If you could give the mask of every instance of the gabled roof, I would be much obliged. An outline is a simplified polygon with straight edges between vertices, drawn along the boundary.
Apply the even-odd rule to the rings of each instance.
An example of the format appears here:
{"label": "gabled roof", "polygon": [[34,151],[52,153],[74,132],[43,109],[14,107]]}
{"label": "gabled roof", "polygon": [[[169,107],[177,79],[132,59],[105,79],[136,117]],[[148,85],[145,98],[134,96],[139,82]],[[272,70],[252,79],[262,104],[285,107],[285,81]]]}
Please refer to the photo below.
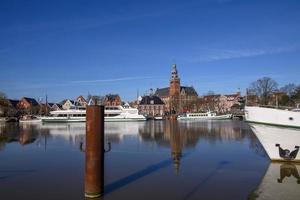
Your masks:
{"label": "gabled roof", "polygon": [[40,104],[33,98],[23,97],[23,99],[24,99],[33,106],[36,106]]}
{"label": "gabled roof", "polygon": [[[182,86],[180,87],[180,91],[181,93],[183,89],[187,95],[192,96],[198,96],[197,92],[196,91],[193,87]],[[161,97],[165,97],[169,96],[169,89],[171,88],[167,87],[165,88],[157,88],[156,93],[155,91],[155,95]]]}
{"label": "gabled roof", "polygon": [[70,101],[73,105],[74,103],[74,101],[69,99],[65,99],[61,102],[59,103],[62,105],[63,105],[68,101]]}
{"label": "gabled roof", "polygon": [[190,96],[198,96],[198,95],[195,89],[192,87],[181,86],[180,92],[181,91],[184,89],[187,95],[188,94]]}
{"label": "gabled roof", "polygon": [[[149,96],[146,96],[142,97],[142,99],[140,103],[140,105],[150,105],[148,104],[155,105],[161,105],[165,103],[157,96],[153,95]],[[153,101],[153,103],[150,102]]]}
{"label": "gabled roof", "polygon": [[105,96],[105,99],[109,101],[116,100],[114,99],[119,98],[121,97],[117,94],[109,94]]}
{"label": "gabled roof", "polygon": [[169,87],[165,87],[167,88],[157,88],[157,89],[154,95],[161,97],[165,97],[169,96]]}
{"label": "gabled roof", "polygon": [[86,99],[81,95],[78,97],[77,96],[77,100],[80,99],[84,102],[87,103]]}

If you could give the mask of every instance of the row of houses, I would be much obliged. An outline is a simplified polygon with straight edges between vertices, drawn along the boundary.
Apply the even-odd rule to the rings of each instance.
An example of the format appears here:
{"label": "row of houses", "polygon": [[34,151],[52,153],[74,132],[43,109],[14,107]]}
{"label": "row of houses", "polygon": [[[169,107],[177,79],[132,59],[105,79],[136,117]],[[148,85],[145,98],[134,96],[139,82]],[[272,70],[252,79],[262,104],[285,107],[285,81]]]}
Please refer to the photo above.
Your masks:
{"label": "row of houses", "polygon": [[47,115],[51,111],[60,110],[75,109],[85,109],[88,104],[93,104],[97,103],[98,105],[115,106],[122,104],[120,96],[116,94],[109,94],[103,97],[99,96],[93,96],[89,95],[86,99],[81,95],[77,97],[77,98],[73,100],[69,99],[66,99],[58,103],[42,102],[38,102],[35,98],[24,97],[19,100],[6,99],[0,100],[0,117],[5,116],[18,116],[26,114],[43,115]]}

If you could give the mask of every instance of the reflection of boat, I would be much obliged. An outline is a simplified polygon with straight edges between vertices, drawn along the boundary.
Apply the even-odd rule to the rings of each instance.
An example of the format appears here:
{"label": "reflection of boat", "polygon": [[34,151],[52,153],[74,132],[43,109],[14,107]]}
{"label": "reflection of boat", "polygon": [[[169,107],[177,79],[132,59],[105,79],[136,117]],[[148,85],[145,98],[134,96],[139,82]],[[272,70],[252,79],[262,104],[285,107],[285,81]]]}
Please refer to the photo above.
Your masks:
{"label": "reflection of boat", "polygon": [[21,118],[19,120],[20,123],[37,123],[41,122],[41,119],[38,117],[31,115],[26,115]]}
{"label": "reflection of boat", "polygon": [[163,120],[163,117],[161,116],[156,116],[155,115],[154,120]]}
{"label": "reflection of boat", "polygon": [[[138,109],[134,108],[132,108],[128,105],[125,104],[123,108],[123,106],[106,106],[105,109],[105,121],[107,122],[122,121],[145,121],[146,119],[143,115],[139,115],[138,113]],[[68,110],[62,110],[54,111],[50,112],[51,117],[42,117],[42,121],[45,122],[85,122],[86,120],[86,110],[81,110],[72,109]]]}
{"label": "reflection of boat", "polygon": [[233,116],[231,114],[221,115],[215,115],[217,114],[209,111],[205,113],[186,113],[177,117],[178,120],[216,120],[229,119]]}
{"label": "reflection of boat", "polygon": [[246,106],[245,109],[245,117],[246,121],[251,122],[264,124],[282,126],[293,127],[300,128],[300,112],[297,112],[297,110],[291,110],[293,111],[286,110],[282,110],[273,108],[259,107],[252,107]]}
{"label": "reflection of boat", "polygon": [[255,124],[251,123],[250,126],[252,130],[256,135],[260,142],[263,146],[268,155],[272,160],[287,161],[300,161],[300,154],[298,154],[300,143],[300,129],[288,128],[272,126],[260,124]]}
{"label": "reflection of boat", "polygon": [[254,192],[249,195],[248,199],[267,200],[271,199],[274,200],[298,200],[300,196],[300,179],[299,175],[300,169],[300,165],[297,165],[289,163],[271,163],[268,168],[268,169],[259,186]]}

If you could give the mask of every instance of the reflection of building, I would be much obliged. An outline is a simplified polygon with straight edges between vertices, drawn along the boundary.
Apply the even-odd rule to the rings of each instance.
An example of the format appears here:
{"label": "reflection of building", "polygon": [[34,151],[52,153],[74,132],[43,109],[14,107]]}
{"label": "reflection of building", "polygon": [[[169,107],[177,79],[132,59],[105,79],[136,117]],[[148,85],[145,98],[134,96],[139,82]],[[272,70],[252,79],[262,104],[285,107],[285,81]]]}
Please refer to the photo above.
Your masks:
{"label": "reflection of building", "polygon": [[155,95],[159,97],[165,102],[166,106],[166,111],[169,111],[168,112],[172,110],[176,111],[178,113],[190,108],[194,106],[193,102],[197,100],[198,95],[194,88],[192,87],[185,87],[180,85],[180,78],[179,78],[177,69],[175,64],[174,64],[172,69],[170,83],[170,87],[158,89],[156,90]]}
{"label": "reflection of building", "polygon": [[180,160],[182,156],[182,150],[184,145],[183,142],[183,137],[181,137],[181,134],[180,129],[178,125],[179,124],[175,122],[177,121],[167,121],[166,126],[166,130],[165,128],[166,134],[168,134],[170,137],[171,155],[172,156],[174,167],[177,175],[179,174],[180,162]]}

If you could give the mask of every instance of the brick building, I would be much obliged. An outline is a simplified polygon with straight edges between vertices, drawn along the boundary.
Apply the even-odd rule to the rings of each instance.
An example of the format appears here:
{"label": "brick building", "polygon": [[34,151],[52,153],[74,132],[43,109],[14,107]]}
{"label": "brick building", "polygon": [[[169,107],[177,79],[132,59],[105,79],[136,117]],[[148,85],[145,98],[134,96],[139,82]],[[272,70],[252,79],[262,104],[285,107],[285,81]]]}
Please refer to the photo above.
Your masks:
{"label": "brick building", "polygon": [[157,88],[155,95],[161,98],[164,102],[166,106],[166,111],[170,112],[173,110],[177,113],[184,112],[185,110],[189,110],[193,108],[196,101],[197,101],[198,95],[196,91],[193,87],[181,86],[180,81],[180,80],[176,66],[174,63],[171,73],[170,86],[165,88]]}
{"label": "brick building", "polygon": [[120,96],[117,94],[109,94],[105,96],[104,101],[104,105],[107,106],[118,106],[122,104]]}
{"label": "brick building", "polygon": [[23,114],[38,114],[40,109],[40,105],[35,99],[26,97],[24,97],[17,103],[17,107],[19,111]]}
{"label": "brick building", "polygon": [[165,111],[165,104],[158,96],[151,95],[147,96],[143,96],[138,106],[139,113],[144,115],[153,116],[151,117],[159,116],[163,116]]}

